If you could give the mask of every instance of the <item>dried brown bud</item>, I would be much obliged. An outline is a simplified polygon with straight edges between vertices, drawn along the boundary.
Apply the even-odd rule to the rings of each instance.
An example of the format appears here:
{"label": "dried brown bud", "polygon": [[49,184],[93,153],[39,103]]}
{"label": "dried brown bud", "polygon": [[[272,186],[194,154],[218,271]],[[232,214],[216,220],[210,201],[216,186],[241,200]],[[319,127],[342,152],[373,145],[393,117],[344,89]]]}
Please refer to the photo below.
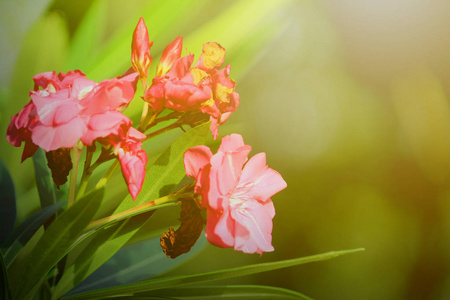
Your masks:
{"label": "dried brown bud", "polygon": [[180,216],[181,225],[176,231],[171,227],[168,232],[164,232],[161,237],[160,242],[162,248],[165,254],[170,258],[174,259],[180,255],[188,252],[198,239],[206,222],[201,213],[201,211],[194,200],[186,199],[182,201],[182,210]]}
{"label": "dried brown bud", "polygon": [[73,166],[70,154],[70,149],[66,148],[62,148],[52,151],[46,152],[46,157],[48,162],[47,164],[50,169],[52,173],[52,177],[58,188],[67,181],[67,177],[69,174]]}

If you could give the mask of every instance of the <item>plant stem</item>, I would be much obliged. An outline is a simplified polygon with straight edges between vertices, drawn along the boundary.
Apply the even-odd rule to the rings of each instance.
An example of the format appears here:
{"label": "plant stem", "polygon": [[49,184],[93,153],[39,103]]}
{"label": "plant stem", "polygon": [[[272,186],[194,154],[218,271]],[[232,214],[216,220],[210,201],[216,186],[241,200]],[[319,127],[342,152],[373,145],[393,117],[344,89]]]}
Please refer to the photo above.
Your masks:
{"label": "plant stem", "polygon": [[69,198],[68,196],[68,207],[69,207],[74,203],[77,179],[78,167],[81,150],[77,145],[71,149],[71,155],[73,167],[70,173]]}
{"label": "plant stem", "polygon": [[146,136],[145,141],[146,141],[161,134],[171,130],[177,128],[181,127],[181,123],[180,123],[177,121],[172,124],[160,129],[155,131],[151,133]]}
{"label": "plant stem", "polygon": [[102,225],[115,221],[135,216],[156,209],[160,206],[167,203],[176,202],[181,198],[192,197],[192,194],[171,194],[166,196],[156,199],[138,206],[124,211],[101,219],[93,221],[86,227],[86,231],[88,231]]}
{"label": "plant stem", "polygon": [[99,188],[103,187],[107,183],[114,173],[118,167],[119,165],[119,161],[117,160],[112,163],[112,164],[103,177],[100,179],[95,188]]}
{"label": "plant stem", "polygon": [[173,112],[166,115],[158,118],[157,119],[155,115],[155,119],[150,122],[147,126],[146,130],[150,129],[153,126],[161,122],[167,121],[173,119],[179,119],[180,117],[180,112]]}
{"label": "plant stem", "polygon": [[86,159],[83,170],[82,178],[81,178],[76,199],[78,199],[82,197],[86,189],[89,180],[92,174],[92,171],[90,170],[92,158],[94,153],[93,151],[89,151],[88,147],[86,154]]}

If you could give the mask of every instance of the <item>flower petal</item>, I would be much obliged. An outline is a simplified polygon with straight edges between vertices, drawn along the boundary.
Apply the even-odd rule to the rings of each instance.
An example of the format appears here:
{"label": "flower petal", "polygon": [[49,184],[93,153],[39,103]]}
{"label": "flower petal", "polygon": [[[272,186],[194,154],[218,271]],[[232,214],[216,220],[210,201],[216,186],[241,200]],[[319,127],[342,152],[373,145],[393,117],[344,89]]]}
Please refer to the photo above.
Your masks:
{"label": "flower petal", "polygon": [[87,130],[81,139],[84,145],[92,145],[94,141],[99,138],[103,138],[112,135],[118,135],[121,125],[131,126],[131,120],[127,117],[121,113],[116,111],[106,111],[108,112],[92,115],[89,119],[87,126]]}
{"label": "flower petal", "polygon": [[262,202],[267,201],[271,196],[284,189],[287,185],[280,174],[266,165],[266,157],[265,153],[258,153],[249,160],[245,166],[240,179],[239,186],[243,186],[247,187],[246,196],[253,199],[256,199]]}
{"label": "flower petal", "polygon": [[246,201],[236,207],[231,207],[231,215],[235,222],[235,242],[234,249],[248,253],[260,253],[273,251],[274,249],[271,243],[272,239],[271,235],[273,227],[272,218],[264,206],[256,201],[250,201]]}
{"label": "flower petal", "polygon": [[71,148],[75,146],[80,138],[85,133],[87,128],[84,120],[80,118],[73,118],[70,122],[54,127],[50,126],[46,126],[40,122],[36,123],[36,124],[32,131],[31,136],[33,143],[37,145],[43,149],[47,152],[61,148]]}
{"label": "flower petal", "polygon": [[224,248],[229,247],[233,247],[234,243],[234,233],[235,231],[234,226],[234,222],[231,218],[230,213],[228,209],[220,213],[210,209],[208,209],[207,214],[207,220],[205,232],[206,237],[211,244]]}
{"label": "flower petal", "polygon": [[119,151],[119,159],[123,176],[127,184],[128,189],[134,201],[135,200],[140,191],[142,187],[145,176],[145,166],[147,162],[147,156],[145,151],[141,150],[136,153],[124,152],[122,148]]}
{"label": "flower petal", "polygon": [[184,154],[184,162],[186,173],[191,178],[195,179],[200,171],[205,165],[209,163],[212,156],[212,151],[207,147],[203,145],[198,146],[188,149]]}

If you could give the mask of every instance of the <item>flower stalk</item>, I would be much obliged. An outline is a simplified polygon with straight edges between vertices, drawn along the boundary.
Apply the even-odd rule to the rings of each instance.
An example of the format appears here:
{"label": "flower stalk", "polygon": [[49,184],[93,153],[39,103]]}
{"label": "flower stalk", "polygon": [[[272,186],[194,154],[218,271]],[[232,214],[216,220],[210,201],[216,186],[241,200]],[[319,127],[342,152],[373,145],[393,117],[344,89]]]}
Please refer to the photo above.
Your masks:
{"label": "flower stalk", "polygon": [[85,231],[89,231],[97,227],[110,223],[128,218],[154,210],[160,207],[165,204],[174,203],[178,202],[178,200],[188,198],[193,198],[193,193],[187,194],[178,194],[174,193],[176,194],[171,194],[148,202],[133,208],[124,211],[101,219],[93,221],[86,227]]}
{"label": "flower stalk", "polygon": [[81,151],[81,147],[78,146],[80,145],[77,145],[71,149],[71,156],[73,167],[70,173],[69,198],[68,196],[68,207],[69,207],[74,203],[75,199],[76,187],[77,181],[78,167]]}

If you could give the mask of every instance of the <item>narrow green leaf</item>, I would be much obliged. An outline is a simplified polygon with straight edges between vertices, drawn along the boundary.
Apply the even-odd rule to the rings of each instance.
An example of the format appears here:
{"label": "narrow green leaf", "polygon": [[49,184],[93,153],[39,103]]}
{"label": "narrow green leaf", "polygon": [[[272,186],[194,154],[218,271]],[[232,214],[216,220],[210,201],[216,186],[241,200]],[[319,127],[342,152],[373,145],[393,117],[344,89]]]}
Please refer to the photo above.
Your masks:
{"label": "narrow green leaf", "polygon": [[4,261],[2,252],[0,250],[0,270],[1,268],[0,275],[0,299],[8,300],[11,299],[11,292],[8,275],[6,265]]}
{"label": "narrow green leaf", "polygon": [[2,245],[8,238],[11,234],[14,228],[14,224],[16,219],[16,199],[15,195],[14,184],[10,174],[3,161],[0,158],[0,197],[1,201],[0,208],[0,245]]}
{"label": "narrow green leaf", "polygon": [[60,208],[67,202],[60,202],[50,206],[46,207],[39,211],[34,214],[24,221],[14,232],[10,240],[11,241],[7,243],[7,247],[4,252],[4,257],[6,265],[10,266],[13,261],[20,250],[29,240],[44,223]]}
{"label": "narrow green leaf", "polygon": [[256,300],[263,299],[269,300],[278,299],[295,299],[312,300],[311,298],[294,291],[282,288],[268,286],[248,285],[241,285],[239,286],[231,285],[225,286],[207,286],[187,287],[164,289],[143,293],[139,293],[128,296],[115,297],[114,299],[127,299],[131,300],[144,299],[177,299],[181,300],[186,299],[193,299],[212,300],[225,298],[226,299]]}
{"label": "narrow green leaf", "polygon": [[20,269],[20,284],[15,284],[15,299],[26,299],[28,294],[33,288],[57,263],[61,259],[65,256],[67,250],[80,236],[85,228],[89,223],[103,200],[104,188],[91,192],[78,201],[59,216],[48,228],[38,242],[28,257],[27,262]]}
{"label": "narrow green leaf", "polygon": [[72,69],[81,69],[91,61],[95,55],[101,43],[101,37],[105,28],[106,16],[105,11],[107,7],[107,2],[104,0],[98,0],[93,2],[75,33],[70,47],[68,52],[68,56],[65,65],[65,69],[71,70]]}
{"label": "narrow green leaf", "polygon": [[52,0],[24,0],[20,1],[0,1],[0,28],[2,28],[0,36],[0,44],[3,45],[2,50],[2,67],[0,70],[0,86],[3,87],[8,85],[10,78],[11,71],[13,68],[24,37],[30,26],[45,12],[47,7],[51,4]]}
{"label": "narrow green leaf", "polygon": [[269,271],[313,262],[326,260],[347,254],[363,251],[363,248],[350,250],[336,251],[305,257],[275,262],[265,263],[241,267],[216,271],[198,274],[165,278],[144,281],[142,282],[89,292],[67,297],[66,299],[96,299],[109,296],[143,292],[166,288],[177,287],[184,285],[190,285],[210,281],[223,279],[247,275]]}
{"label": "narrow green leaf", "polygon": [[[78,247],[83,250],[73,261],[68,263],[64,274],[57,286],[54,293],[54,297],[62,296],[82,281],[109,259],[146,223],[151,215],[154,211],[115,223],[110,227],[105,227],[98,230],[89,239],[82,242]],[[167,194],[184,178],[185,174],[183,160],[184,152],[188,149],[203,143],[209,133],[209,129],[210,123],[208,122],[191,129],[180,137],[172,144],[168,148],[147,171],[146,177],[141,191],[135,202],[128,195],[121,203],[114,213],[118,213],[137,206],[146,202]]]}
{"label": "narrow green leaf", "polygon": [[33,156],[33,161],[35,172],[35,177],[39,195],[41,206],[43,208],[54,205],[66,196],[67,196],[67,185],[61,185],[59,190],[53,180],[51,172],[47,164],[47,159],[45,155],[45,151],[43,149],[39,148]]}
{"label": "narrow green leaf", "polygon": [[157,276],[174,268],[185,262],[203,250],[208,243],[205,238],[200,238],[193,247],[190,252],[175,259],[167,258],[160,246],[160,235],[150,240],[122,248],[116,254],[68,294],[68,295],[109,287],[136,282]]}

